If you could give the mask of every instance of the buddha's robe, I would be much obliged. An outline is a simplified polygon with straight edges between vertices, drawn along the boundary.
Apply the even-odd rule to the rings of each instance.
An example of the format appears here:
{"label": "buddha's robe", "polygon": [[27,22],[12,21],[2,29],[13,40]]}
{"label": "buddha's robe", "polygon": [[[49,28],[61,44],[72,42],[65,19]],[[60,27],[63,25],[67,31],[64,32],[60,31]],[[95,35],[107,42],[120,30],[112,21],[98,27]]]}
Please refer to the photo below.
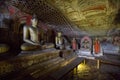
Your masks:
{"label": "buddha's robe", "polygon": [[94,50],[95,54],[98,54],[100,51],[100,44],[98,40],[96,40],[94,44]]}

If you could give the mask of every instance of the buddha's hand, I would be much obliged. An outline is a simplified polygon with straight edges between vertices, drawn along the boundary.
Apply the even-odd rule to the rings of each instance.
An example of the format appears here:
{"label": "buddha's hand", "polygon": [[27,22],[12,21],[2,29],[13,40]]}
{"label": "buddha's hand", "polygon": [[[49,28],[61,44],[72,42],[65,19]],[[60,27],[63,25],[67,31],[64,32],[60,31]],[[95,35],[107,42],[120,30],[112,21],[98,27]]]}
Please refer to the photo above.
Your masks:
{"label": "buddha's hand", "polygon": [[39,43],[35,43],[36,48],[41,48],[41,45]]}
{"label": "buddha's hand", "polygon": [[46,45],[42,45],[43,48],[46,48],[48,46]]}
{"label": "buddha's hand", "polygon": [[56,46],[60,46],[60,44],[56,44]]}
{"label": "buddha's hand", "polygon": [[34,45],[39,46],[41,46],[40,43],[34,43]]}

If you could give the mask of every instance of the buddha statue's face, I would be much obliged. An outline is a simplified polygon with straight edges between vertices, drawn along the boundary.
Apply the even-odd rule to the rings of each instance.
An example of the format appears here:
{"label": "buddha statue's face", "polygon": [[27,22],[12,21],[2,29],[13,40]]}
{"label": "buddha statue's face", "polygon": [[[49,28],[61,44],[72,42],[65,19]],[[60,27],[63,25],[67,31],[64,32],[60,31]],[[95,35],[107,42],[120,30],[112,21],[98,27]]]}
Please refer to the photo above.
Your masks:
{"label": "buddha statue's face", "polygon": [[58,37],[61,37],[62,33],[60,32],[58,32]]}
{"label": "buddha statue's face", "polygon": [[95,39],[96,40],[98,40],[97,36]]}
{"label": "buddha statue's face", "polygon": [[75,41],[75,38],[73,38],[73,41]]}
{"label": "buddha statue's face", "polygon": [[34,18],[34,19],[31,20],[33,28],[34,27],[36,27],[38,23],[38,20]]}

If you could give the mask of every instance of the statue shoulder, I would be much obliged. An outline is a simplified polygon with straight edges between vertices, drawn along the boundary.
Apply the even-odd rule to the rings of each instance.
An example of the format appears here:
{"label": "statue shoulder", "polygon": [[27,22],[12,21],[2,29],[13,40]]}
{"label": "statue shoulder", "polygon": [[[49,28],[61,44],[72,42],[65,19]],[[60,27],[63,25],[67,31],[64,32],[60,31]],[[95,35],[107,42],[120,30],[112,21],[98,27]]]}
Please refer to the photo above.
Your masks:
{"label": "statue shoulder", "polygon": [[24,28],[28,28],[28,26],[24,25]]}
{"label": "statue shoulder", "polygon": [[57,35],[55,38],[56,39],[58,39]]}
{"label": "statue shoulder", "polygon": [[26,25],[22,28],[25,30],[29,30],[29,26],[26,26]]}

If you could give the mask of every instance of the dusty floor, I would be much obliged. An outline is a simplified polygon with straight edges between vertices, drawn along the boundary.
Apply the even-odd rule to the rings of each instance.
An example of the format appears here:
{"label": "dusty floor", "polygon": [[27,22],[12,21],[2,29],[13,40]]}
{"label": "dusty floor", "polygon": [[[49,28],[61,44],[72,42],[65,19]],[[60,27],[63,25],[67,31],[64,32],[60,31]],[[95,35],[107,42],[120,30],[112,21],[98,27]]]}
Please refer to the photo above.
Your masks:
{"label": "dusty floor", "polygon": [[100,64],[100,68],[98,69],[96,65],[96,61],[94,60],[86,60],[86,63],[82,63],[75,68],[61,79],[62,80],[120,80],[120,66],[117,66],[109,64],[102,63]]}

